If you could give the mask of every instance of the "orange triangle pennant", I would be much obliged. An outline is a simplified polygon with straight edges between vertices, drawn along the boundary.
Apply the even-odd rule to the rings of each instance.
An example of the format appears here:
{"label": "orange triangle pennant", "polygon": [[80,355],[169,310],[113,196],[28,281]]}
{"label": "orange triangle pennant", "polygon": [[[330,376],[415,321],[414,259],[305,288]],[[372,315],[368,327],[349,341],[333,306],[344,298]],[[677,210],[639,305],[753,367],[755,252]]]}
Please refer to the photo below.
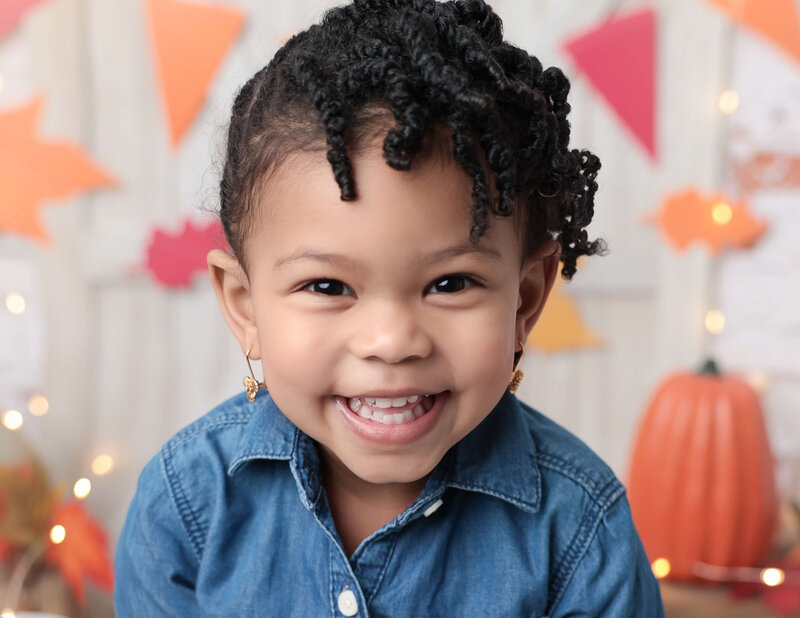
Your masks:
{"label": "orange triangle pennant", "polygon": [[41,201],[62,199],[84,190],[115,185],[115,180],[92,162],[80,147],[64,142],[41,141],[36,135],[36,127],[43,99],[37,98],[22,107],[0,114],[0,232],[14,232],[31,237],[45,244],[50,240],[39,220],[38,211]]}
{"label": "orange triangle pennant", "polygon": [[559,275],[537,323],[528,338],[527,345],[547,353],[599,346],[603,343],[600,338],[588,330],[584,324],[574,303],[564,292],[563,279]]}
{"label": "orange triangle pennant", "polygon": [[173,148],[177,147],[204,103],[210,83],[219,68],[226,53],[238,35],[244,21],[244,14],[238,10],[225,6],[187,2],[180,0],[146,0],[162,92],[167,110]]}
{"label": "orange triangle pennant", "polygon": [[722,10],[737,21],[771,40],[775,44],[791,55],[796,60],[800,61],[800,23],[795,0],[706,0],[711,4]]}

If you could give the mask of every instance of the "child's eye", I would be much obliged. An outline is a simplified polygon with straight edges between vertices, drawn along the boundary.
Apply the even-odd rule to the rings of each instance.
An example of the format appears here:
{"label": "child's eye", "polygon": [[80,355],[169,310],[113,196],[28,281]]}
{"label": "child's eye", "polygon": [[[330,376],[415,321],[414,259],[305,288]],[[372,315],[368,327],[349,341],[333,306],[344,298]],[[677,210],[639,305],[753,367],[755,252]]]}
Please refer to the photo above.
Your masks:
{"label": "child's eye", "polygon": [[309,291],[316,294],[331,296],[338,296],[342,295],[355,296],[353,290],[346,284],[338,280],[332,279],[317,279],[304,284],[301,289]]}
{"label": "child's eye", "polygon": [[442,277],[433,282],[425,293],[453,293],[462,291],[476,284],[476,280],[464,275],[453,274]]}

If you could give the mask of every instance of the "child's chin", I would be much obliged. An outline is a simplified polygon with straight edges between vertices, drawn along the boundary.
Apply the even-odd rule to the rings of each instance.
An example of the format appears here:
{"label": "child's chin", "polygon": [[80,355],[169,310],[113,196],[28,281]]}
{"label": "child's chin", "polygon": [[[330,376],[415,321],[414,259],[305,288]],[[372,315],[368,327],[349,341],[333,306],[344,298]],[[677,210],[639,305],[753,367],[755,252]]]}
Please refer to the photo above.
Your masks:
{"label": "child's chin", "polygon": [[425,480],[435,466],[437,462],[432,462],[432,465],[419,464],[415,465],[405,462],[405,465],[398,463],[393,465],[377,466],[373,464],[367,463],[350,468],[351,472],[366,482],[379,485],[395,483],[401,483],[406,484],[419,482]]}

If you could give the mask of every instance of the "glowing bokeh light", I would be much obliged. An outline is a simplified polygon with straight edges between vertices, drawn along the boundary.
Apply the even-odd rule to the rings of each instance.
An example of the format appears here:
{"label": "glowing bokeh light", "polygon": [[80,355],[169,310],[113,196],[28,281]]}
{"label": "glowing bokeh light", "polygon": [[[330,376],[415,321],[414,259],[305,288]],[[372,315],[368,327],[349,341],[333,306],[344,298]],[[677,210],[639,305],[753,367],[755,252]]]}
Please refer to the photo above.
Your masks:
{"label": "glowing bokeh light", "polygon": [[5,300],[6,306],[9,312],[15,315],[20,315],[25,312],[26,304],[24,297],[20,294],[15,292],[7,293]]}
{"label": "glowing bokeh light", "polygon": [[761,581],[766,585],[772,587],[777,586],[783,583],[785,579],[785,574],[783,570],[776,568],[766,568],[761,571],[760,576]]}
{"label": "glowing bokeh light", "polygon": [[729,224],[732,218],[732,210],[729,204],[722,202],[717,202],[712,207],[712,218],[715,224],[719,226],[723,226]]}
{"label": "glowing bokeh light", "polygon": [[105,454],[96,456],[92,463],[92,469],[95,474],[99,476],[102,476],[109,473],[114,468],[114,461],[112,457]]}
{"label": "glowing bokeh light", "polygon": [[705,327],[710,334],[717,335],[724,331],[725,325],[725,316],[723,312],[717,309],[712,309],[707,312],[705,318]]}
{"label": "glowing bokeh light", "polygon": [[73,492],[76,498],[81,499],[86,498],[89,494],[91,490],[91,481],[87,478],[82,478],[75,482],[73,489]]}
{"label": "glowing bokeh light", "polygon": [[49,401],[43,396],[39,395],[35,395],[28,400],[28,407],[31,414],[35,416],[43,416],[49,411]]}
{"label": "glowing bokeh light", "polygon": [[11,409],[5,411],[2,416],[2,424],[8,429],[12,431],[18,430],[23,426],[24,422],[22,414],[16,410]]}
{"label": "glowing bokeh light", "polygon": [[738,92],[732,89],[727,89],[720,94],[719,103],[720,111],[725,115],[731,115],[737,110],[739,103],[739,96]]}
{"label": "glowing bokeh light", "polygon": [[66,531],[63,525],[58,524],[53,526],[50,532],[50,540],[55,544],[60,544],[65,540],[66,536]]}
{"label": "glowing bokeh light", "polygon": [[671,570],[671,566],[669,562],[666,558],[659,558],[654,560],[651,566],[654,575],[657,579],[661,579],[667,576]]}

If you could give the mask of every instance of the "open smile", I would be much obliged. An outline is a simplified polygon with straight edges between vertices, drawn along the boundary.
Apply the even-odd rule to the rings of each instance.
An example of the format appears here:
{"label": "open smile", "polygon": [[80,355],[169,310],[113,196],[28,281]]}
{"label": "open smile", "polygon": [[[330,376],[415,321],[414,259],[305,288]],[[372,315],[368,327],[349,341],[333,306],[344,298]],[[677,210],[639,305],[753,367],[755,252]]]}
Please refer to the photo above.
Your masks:
{"label": "open smile", "polygon": [[372,397],[368,396],[347,398],[347,405],[349,410],[363,418],[389,425],[398,425],[412,422],[426,413],[434,406],[436,395],[415,394],[401,397]]}
{"label": "open smile", "polygon": [[432,394],[414,394],[386,396],[376,393],[354,397],[335,396],[336,402],[346,426],[363,438],[373,442],[398,445],[411,443],[428,433],[435,425],[450,394],[450,390]]}

